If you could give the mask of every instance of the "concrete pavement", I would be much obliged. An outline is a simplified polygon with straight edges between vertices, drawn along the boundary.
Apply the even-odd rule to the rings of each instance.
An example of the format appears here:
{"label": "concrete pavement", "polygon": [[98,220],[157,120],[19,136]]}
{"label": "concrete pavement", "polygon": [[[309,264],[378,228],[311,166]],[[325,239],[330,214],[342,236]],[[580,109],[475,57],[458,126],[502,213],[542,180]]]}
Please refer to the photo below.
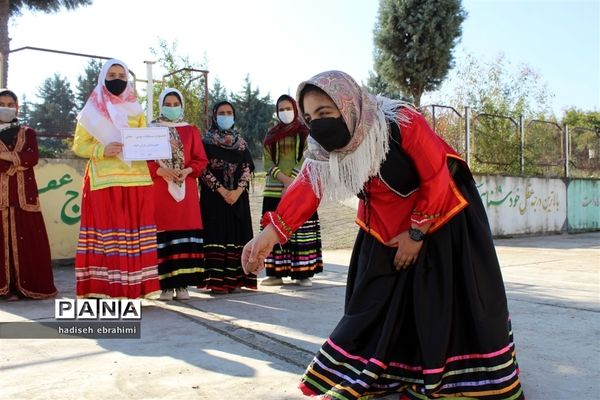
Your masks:
{"label": "concrete pavement", "polygon": [[[312,287],[300,287],[288,281],[283,287],[259,287],[259,291],[243,291],[227,295],[213,296],[203,291],[192,291],[190,301],[144,301],[141,339],[0,339],[0,399],[246,399],[291,400],[303,398],[296,387],[303,370],[341,316],[350,250],[325,250],[325,272],[317,276]],[[600,399],[600,232],[583,234],[499,239],[496,243],[508,294],[523,385],[529,400]],[[36,301],[0,302],[0,322],[17,321],[52,321],[54,316],[54,300]],[[60,296],[74,298],[74,275],[72,267],[59,267],[54,270]]]}

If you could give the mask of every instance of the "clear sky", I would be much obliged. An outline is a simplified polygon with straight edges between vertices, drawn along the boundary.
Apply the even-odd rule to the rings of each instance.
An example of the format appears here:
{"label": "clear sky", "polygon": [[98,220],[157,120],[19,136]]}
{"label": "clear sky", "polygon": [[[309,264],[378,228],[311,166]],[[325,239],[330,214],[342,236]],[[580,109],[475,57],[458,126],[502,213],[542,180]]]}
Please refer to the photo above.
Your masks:
{"label": "clear sky", "polygon": [[[154,60],[149,48],[158,48],[159,38],[168,42],[177,41],[179,53],[198,63],[208,60],[209,84],[217,77],[229,91],[240,91],[247,73],[255,87],[275,98],[284,93],[294,94],[298,83],[321,71],[335,69],[346,71],[359,81],[365,82],[373,65],[373,31],[379,4],[378,0],[204,0],[200,1],[178,0],[95,0],[92,6],[52,14],[26,13],[10,20],[11,49],[30,46],[119,58],[128,64],[138,77],[146,78],[145,60]],[[463,37],[455,52],[457,59],[469,52],[484,61],[492,61],[501,51],[512,65],[527,64],[538,72],[554,96],[552,106],[558,117],[566,107],[573,106],[586,110],[600,110],[600,0],[465,0],[463,6],[469,15],[463,24]],[[26,94],[29,101],[38,101],[34,94],[44,79],[57,72],[70,78],[73,89],[87,59],[26,50],[11,54],[7,85],[21,95]],[[161,76],[166,71],[155,71],[155,76]]]}

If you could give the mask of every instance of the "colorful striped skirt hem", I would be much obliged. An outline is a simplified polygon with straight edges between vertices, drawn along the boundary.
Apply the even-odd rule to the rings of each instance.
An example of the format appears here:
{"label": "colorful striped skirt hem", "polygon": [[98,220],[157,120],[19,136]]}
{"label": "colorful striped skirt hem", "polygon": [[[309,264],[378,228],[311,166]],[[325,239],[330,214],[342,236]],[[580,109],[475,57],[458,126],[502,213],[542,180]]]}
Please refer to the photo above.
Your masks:
{"label": "colorful striped skirt hem", "polygon": [[[320,224],[318,214],[316,213],[300,227],[296,231],[285,244],[275,246],[273,250],[265,259],[266,275],[280,278],[289,277],[292,279],[304,279],[313,277],[314,275],[323,271],[322,246],[321,241]],[[265,197],[263,200],[263,213],[275,210],[281,198]]]}
{"label": "colorful striped skirt hem", "polygon": [[157,233],[158,249],[158,274],[161,290],[180,288],[201,285],[203,281],[204,267],[203,234],[202,229],[192,230],[162,231]]}
{"label": "colorful striped skirt hem", "polygon": [[229,244],[225,245],[214,244],[205,244],[204,249],[204,282],[197,287],[220,291],[231,291],[235,289],[243,287],[253,289],[257,289],[257,280],[255,275],[249,275],[245,274],[241,265],[241,253],[244,245]]}
{"label": "colorful striped skirt hem", "polygon": [[157,269],[157,251],[156,226],[154,222],[154,209],[152,186],[112,187],[91,191],[87,174],[84,181],[81,224],[75,261],[76,289],[77,297],[118,298],[136,298],[153,296],[160,291]]}
{"label": "colorful striped skirt hem", "polygon": [[508,400],[524,399],[518,375],[519,371],[515,356],[515,348],[512,342],[504,348],[486,354],[462,354],[447,358],[446,363],[438,368],[425,368],[421,365],[397,361],[385,362],[373,358],[367,359],[347,351],[328,339],[311,363],[301,380],[300,388],[306,396],[321,396],[326,400],[352,400],[376,396],[383,396],[395,392],[403,395],[405,399],[423,400],[441,398]]}

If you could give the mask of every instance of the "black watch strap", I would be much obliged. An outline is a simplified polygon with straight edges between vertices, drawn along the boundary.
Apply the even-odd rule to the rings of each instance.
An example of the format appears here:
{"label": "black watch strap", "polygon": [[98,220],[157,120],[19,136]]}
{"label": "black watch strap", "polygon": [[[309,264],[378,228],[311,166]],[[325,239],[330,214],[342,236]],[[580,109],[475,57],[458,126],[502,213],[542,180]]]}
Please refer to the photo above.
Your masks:
{"label": "black watch strap", "polygon": [[409,233],[409,237],[414,241],[422,241],[425,237],[426,234],[423,232],[417,229],[411,227],[408,231]]}

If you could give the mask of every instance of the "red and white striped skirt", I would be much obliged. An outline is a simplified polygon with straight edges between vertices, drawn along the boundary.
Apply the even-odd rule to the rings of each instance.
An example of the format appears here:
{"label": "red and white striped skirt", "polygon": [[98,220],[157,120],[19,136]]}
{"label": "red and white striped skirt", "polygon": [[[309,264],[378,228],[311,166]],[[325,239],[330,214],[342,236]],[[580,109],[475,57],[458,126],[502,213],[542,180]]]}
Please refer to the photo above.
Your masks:
{"label": "red and white striped skirt", "polygon": [[86,174],[83,191],[81,222],[75,265],[78,297],[119,298],[136,298],[149,296],[160,290],[157,269],[157,254],[156,225],[154,219],[154,195],[152,186],[141,186],[129,187],[117,186],[91,191],[89,178]]}

